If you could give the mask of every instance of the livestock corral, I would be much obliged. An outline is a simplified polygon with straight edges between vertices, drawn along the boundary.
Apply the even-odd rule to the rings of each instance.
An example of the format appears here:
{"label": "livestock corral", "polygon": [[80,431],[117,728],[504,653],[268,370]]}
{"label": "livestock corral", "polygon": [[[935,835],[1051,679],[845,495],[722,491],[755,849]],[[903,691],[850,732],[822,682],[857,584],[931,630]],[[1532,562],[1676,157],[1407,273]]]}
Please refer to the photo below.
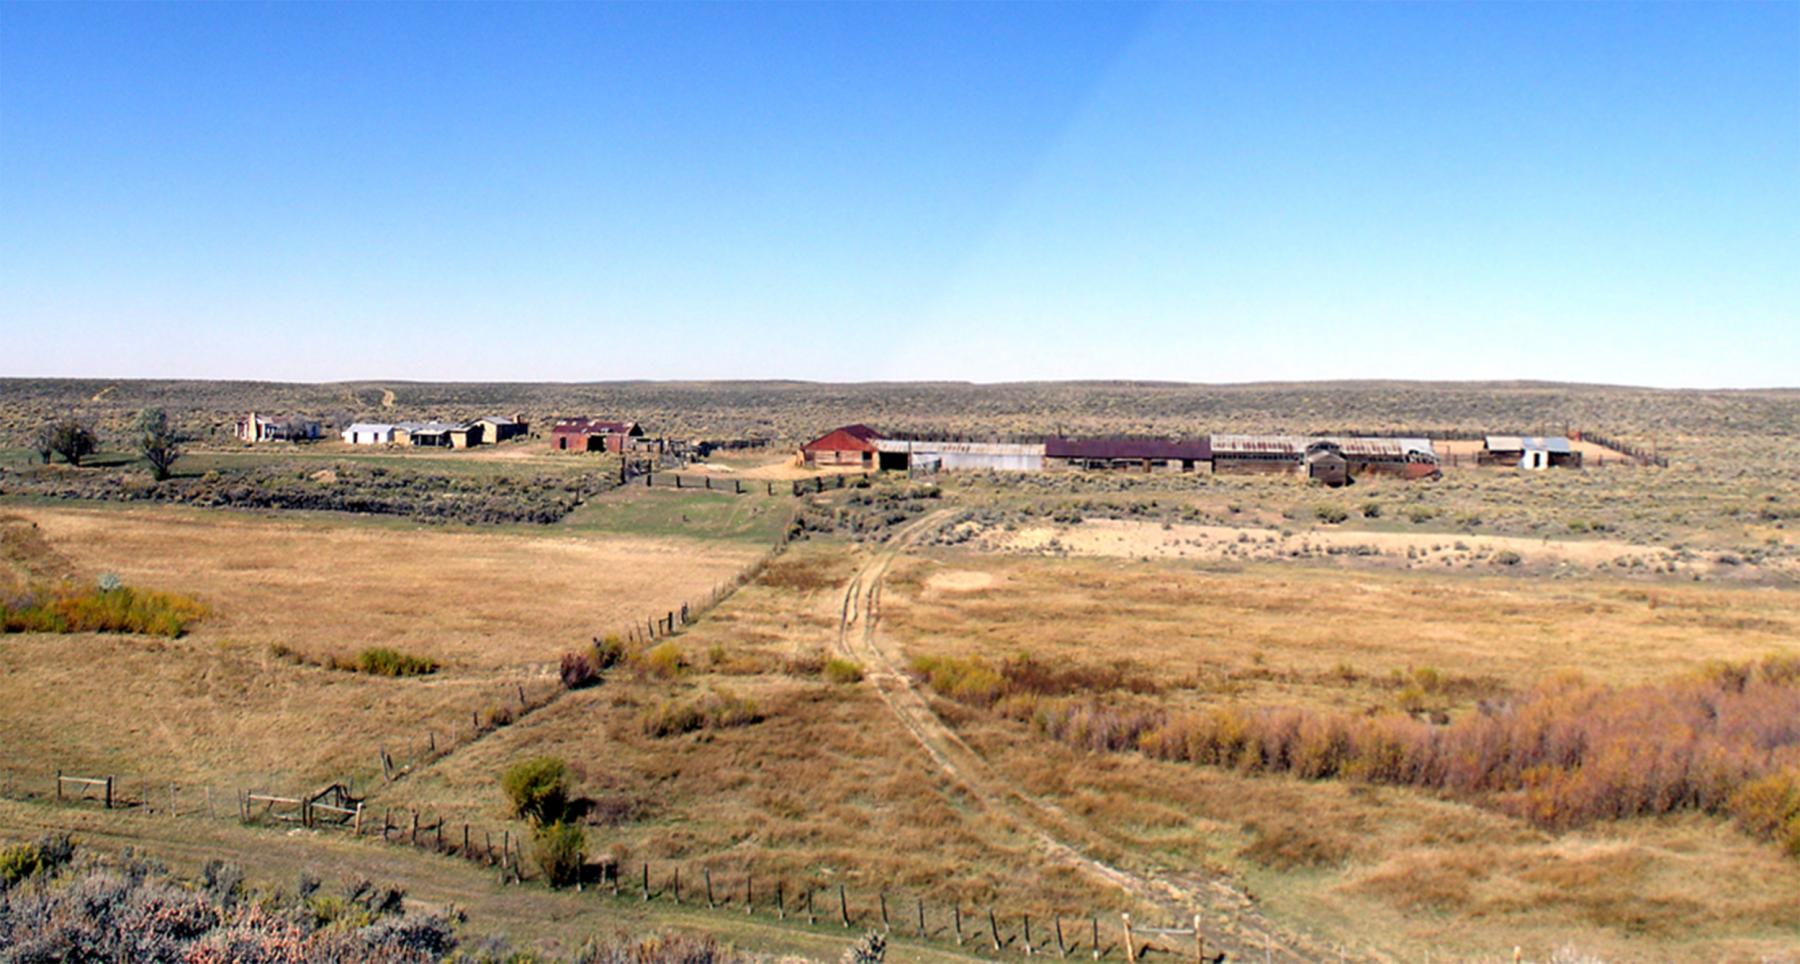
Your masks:
{"label": "livestock corral", "polygon": [[[1800,948],[1800,447],[1800,394],[1683,392],[1554,385],[448,385],[5,382],[0,411],[0,846],[57,827],[181,865],[218,851],[282,881],[329,866],[402,879],[430,906],[478,906],[512,921],[512,943],[561,954],[574,921],[621,920],[716,933],[751,951],[831,958],[873,928],[894,960],[1061,957],[1287,960],[1793,960]],[[166,480],[146,471],[128,429],[151,407],[179,426],[182,450]],[[80,419],[98,444],[77,461],[38,458],[31,430],[51,419]],[[509,774],[560,773],[556,819],[519,805]]]}

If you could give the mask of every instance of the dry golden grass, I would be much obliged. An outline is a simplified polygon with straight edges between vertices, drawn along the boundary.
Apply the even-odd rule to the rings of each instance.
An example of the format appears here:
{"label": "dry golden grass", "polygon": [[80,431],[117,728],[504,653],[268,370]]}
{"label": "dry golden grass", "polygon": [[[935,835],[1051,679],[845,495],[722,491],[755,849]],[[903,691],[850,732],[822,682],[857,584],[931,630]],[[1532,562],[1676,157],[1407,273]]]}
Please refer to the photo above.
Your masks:
{"label": "dry golden grass", "polygon": [[[1274,919],[1332,942],[1387,953],[1503,956],[1516,943],[1540,957],[1567,943],[1616,960],[1753,959],[1800,946],[1800,866],[1717,819],[1693,816],[1607,823],[1555,836],[1511,818],[1407,790],[1246,775],[1125,755],[1090,755],[1057,746],[1018,725],[938,699],[939,710],[986,759],[1031,794],[1077,815],[1106,837],[1120,862],[1222,870],[1247,887]],[[1391,671],[1432,665],[1448,681],[1441,698],[1453,710],[1487,691],[1520,687],[1565,669],[1619,684],[1665,678],[1715,658],[1744,659],[1794,648],[1792,631],[1800,610],[1793,592],[1591,580],[1544,583],[1513,579],[1263,566],[1224,573],[1180,565],[1093,559],[1027,560],[945,552],[896,564],[884,601],[884,623],[909,652],[1002,659],[1024,651],[1055,666],[1104,665],[1127,659],[1171,688],[1158,698],[1167,702],[1317,705],[1354,708],[1395,702]]]}
{"label": "dry golden grass", "polygon": [[1489,684],[1461,688],[1463,704],[1494,688],[1519,689],[1559,672],[1576,671],[1597,681],[1622,684],[1658,680],[1715,659],[1750,660],[1775,651],[1792,652],[1800,620],[1800,595],[1792,591],[1668,583],[1650,584],[1591,579],[1550,582],[1501,577],[1360,571],[1260,564],[1228,571],[1187,565],[1096,559],[1037,560],[954,553],[904,560],[889,576],[883,624],[915,654],[977,655],[995,661],[1024,651],[1050,662],[1088,664],[1132,659],[1165,683],[1209,699],[1236,697],[1253,704],[1284,702],[1357,708],[1393,699],[1392,674],[1430,666],[1446,677]]}
{"label": "dry golden grass", "polygon": [[[492,823],[506,816],[496,780],[507,765],[525,756],[549,754],[567,759],[580,775],[578,791],[595,802],[593,839],[600,848],[629,862],[660,861],[659,884],[678,860],[688,875],[710,866],[719,882],[741,889],[745,868],[753,868],[764,888],[783,878],[790,896],[807,883],[823,890],[843,881],[866,903],[884,886],[907,908],[921,895],[933,906],[933,927],[954,898],[969,912],[992,901],[1009,913],[1112,906],[1120,898],[1067,871],[1047,870],[1034,844],[996,823],[944,778],[895,723],[868,685],[831,683],[807,656],[825,653],[835,637],[842,585],[854,568],[849,549],[816,543],[798,545],[696,628],[675,640],[689,669],[673,679],[618,667],[599,686],[572,694],[555,705],[426,769],[378,797],[381,804],[427,806],[454,819]],[[659,738],[646,735],[638,723],[643,712],[671,699],[688,700],[714,691],[754,700],[765,719],[754,725]]]}
{"label": "dry golden grass", "polygon": [[352,655],[366,646],[385,646],[438,659],[449,670],[478,672],[549,663],[578,642],[701,597],[752,561],[760,550],[752,546],[614,537],[582,537],[550,530],[544,534],[505,534],[464,529],[420,528],[288,520],[245,514],[153,508],[121,510],[19,508],[15,513],[36,523],[47,541],[84,572],[115,571],[130,585],[177,592],[203,599],[215,614],[192,632],[195,640],[287,645],[302,653]]}
{"label": "dry golden grass", "polygon": [[[7,767],[42,776],[60,767],[221,786],[307,787],[326,780],[377,775],[376,746],[405,761],[429,738],[469,737],[474,716],[504,705],[516,710],[521,683],[534,701],[551,686],[546,677],[561,653],[632,618],[663,612],[723,581],[757,556],[756,547],[616,538],[520,535],[308,521],[179,509],[16,509],[44,544],[16,538],[41,568],[52,554],[80,579],[116,571],[128,585],[194,594],[209,605],[212,613],[175,642],[124,636],[0,636],[0,724]],[[277,643],[307,657],[350,656],[371,645],[438,659],[444,667],[428,678],[388,679],[298,665],[270,653]]]}

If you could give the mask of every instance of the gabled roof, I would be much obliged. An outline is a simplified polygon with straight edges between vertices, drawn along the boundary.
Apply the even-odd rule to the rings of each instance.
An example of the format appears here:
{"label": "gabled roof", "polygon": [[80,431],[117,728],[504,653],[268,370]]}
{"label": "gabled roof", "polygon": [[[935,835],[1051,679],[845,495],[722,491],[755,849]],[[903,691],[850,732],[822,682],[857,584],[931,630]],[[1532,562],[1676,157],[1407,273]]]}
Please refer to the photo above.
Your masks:
{"label": "gabled roof", "polygon": [[493,416],[486,416],[476,420],[477,422],[490,424],[498,426],[505,426],[518,424],[515,420],[509,418]]}
{"label": "gabled roof", "polygon": [[392,424],[376,423],[366,423],[358,422],[350,425],[343,431],[354,433],[378,433],[391,432],[396,426]]}
{"label": "gabled roof", "polygon": [[866,425],[856,424],[830,430],[804,444],[802,449],[811,449],[819,446],[828,439],[838,435],[844,435],[858,443],[862,443],[859,448],[874,450],[874,443],[882,438],[880,433]]}

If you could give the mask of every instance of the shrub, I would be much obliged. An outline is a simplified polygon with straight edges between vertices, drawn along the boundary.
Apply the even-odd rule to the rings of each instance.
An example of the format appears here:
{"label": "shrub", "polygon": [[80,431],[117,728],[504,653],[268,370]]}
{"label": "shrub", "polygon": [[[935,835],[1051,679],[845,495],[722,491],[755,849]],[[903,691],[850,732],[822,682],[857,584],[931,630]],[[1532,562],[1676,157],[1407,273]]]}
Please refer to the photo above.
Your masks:
{"label": "shrub", "polygon": [[541,826],[562,820],[569,804],[571,791],[571,775],[567,763],[555,757],[544,756],[517,762],[502,775],[501,784],[515,814]]}
{"label": "shrub", "polygon": [[672,641],[665,641],[645,651],[641,656],[640,665],[643,670],[652,674],[665,677],[676,677],[686,668],[687,663],[678,646]]}
{"label": "shrub", "polygon": [[625,661],[628,655],[625,641],[616,635],[609,635],[595,639],[593,645],[593,660],[598,670],[606,670]]}
{"label": "shrub", "polygon": [[37,588],[18,599],[0,601],[0,627],[6,632],[76,633],[81,632],[128,633],[177,637],[208,612],[205,606],[192,598],[175,594],[126,588],[113,582],[81,589],[66,584],[54,589]]}
{"label": "shrub", "polygon": [[363,650],[357,655],[354,666],[355,671],[367,674],[394,677],[408,677],[434,674],[440,665],[430,658],[406,654],[387,647],[371,647]]}
{"label": "shrub", "polygon": [[587,856],[586,833],[578,826],[559,820],[538,828],[533,838],[533,857],[552,887],[562,887],[578,882]]}
{"label": "shrub", "polygon": [[831,682],[839,684],[852,684],[860,682],[864,677],[863,668],[858,664],[849,660],[834,658],[827,661],[824,666],[823,671],[825,678]]}
{"label": "shrub", "polygon": [[12,847],[0,848],[0,885],[10,885],[39,874],[52,872],[71,861],[74,850],[69,834],[46,835],[33,843],[23,843]]}
{"label": "shrub", "polygon": [[1522,560],[1520,554],[1511,550],[1504,550],[1494,555],[1493,560],[1494,564],[1505,566],[1517,566]]}
{"label": "shrub", "polygon": [[559,675],[562,685],[567,689],[579,689],[594,685],[600,681],[600,674],[592,659],[586,655],[578,653],[567,653],[562,656]]}
{"label": "shrub", "polygon": [[1322,504],[1315,507],[1314,514],[1316,518],[1328,524],[1341,524],[1349,519],[1349,511],[1339,506],[1326,504]]}
{"label": "shrub", "polygon": [[1366,518],[1374,519],[1381,517],[1383,510],[1381,504],[1377,502],[1366,502],[1361,509],[1362,515]]}
{"label": "shrub", "polygon": [[667,700],[640,714],[640,729],[648,736],[660,738],[708,729],[722,729],[750,725],[761,721],[763,717],[755,701],[718,691],[694,702]]}

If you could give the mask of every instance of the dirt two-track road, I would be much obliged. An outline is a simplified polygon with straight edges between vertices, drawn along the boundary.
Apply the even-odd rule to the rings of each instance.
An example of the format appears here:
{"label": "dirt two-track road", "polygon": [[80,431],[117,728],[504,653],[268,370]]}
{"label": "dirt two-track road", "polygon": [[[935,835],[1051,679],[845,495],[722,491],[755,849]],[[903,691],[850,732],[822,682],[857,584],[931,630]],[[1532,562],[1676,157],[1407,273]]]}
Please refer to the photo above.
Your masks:
{"label": "dirt two-track road", "polygon": [[938,716],[905,668],[904,658],[880,631],[881,585],[893,562],[924,535],[948,521],[953,510],[938,510],[906,525],[871,555],[847,585],[842,604],[837,647],[842,655],[859,663],[902,729],[920,746],[945,776],[963,788],[981,806],[1036,843],[1047,860],[1066,866],[1160,908],[1170,921],[1190,924],[1199,916],[1209,952],[1223,952],[1228,958],[1308,961],[1339,957],[1339,952],[1278,928],[1260,913],[1249,898],[1222,879],[1203,870],[1178,874],[1152,869],[1129,869],[1088,856],[1095,833],[1052,803],[1026,794],[991,766]]}

